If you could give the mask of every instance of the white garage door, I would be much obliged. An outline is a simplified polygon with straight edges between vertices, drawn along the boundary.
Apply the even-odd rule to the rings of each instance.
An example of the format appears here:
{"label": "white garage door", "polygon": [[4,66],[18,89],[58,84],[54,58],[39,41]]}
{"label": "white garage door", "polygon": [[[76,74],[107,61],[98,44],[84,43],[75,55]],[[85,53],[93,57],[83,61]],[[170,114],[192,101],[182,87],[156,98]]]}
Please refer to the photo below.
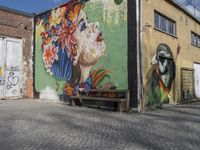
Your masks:
{"label": "white garage door", "polygon": [[4,69],[4,56],[5,52],[3,52],[4,48],[3,47],[3,42],[4,42],[2,38],[0,38],[0,99],[2,99],[3,98],[5,94],[4,95],[5,84]]}
{"label": "white garage door", "polygon": [[0,98],[7,98],[12,99],[21,97],[20,91],[21,83],[21,73],[22,53],[22,44],[21,40],[9,38],[3,38],[5,39],[0,39],[0,81]]}
{"label": "white garage door", "polygon": [[194,66],[195,72],[195,93],[198,98],[200,98],[200,64],[196,64],[195,62]]}

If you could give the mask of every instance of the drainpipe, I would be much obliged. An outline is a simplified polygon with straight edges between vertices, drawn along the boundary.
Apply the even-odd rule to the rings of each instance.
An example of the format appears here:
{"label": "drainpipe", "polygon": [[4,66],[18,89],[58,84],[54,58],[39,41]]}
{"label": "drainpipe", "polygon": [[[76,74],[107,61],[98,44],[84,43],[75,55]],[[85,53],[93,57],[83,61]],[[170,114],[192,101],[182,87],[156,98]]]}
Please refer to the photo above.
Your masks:
{"label": "drainpipe", "polygon": [[144,66],[143,61],[143,44],[142,46],[143,38],[143,17],[142,19],[143,11],[143,0],[138,0],[139,2],[139,75],[140,75],[139,79],[140,87],[139,91],[140,91],[139,99],[139,103],[140,105],[138,110],[141,112],[145,111],[144,110],[144,68],[143,64]]}
{"label": "drainpipe", "polygon": [[33,37],[33,50],[32,57],[33,65],[32,63],[33,71],[33,98],[39,98],[39,94],[40,93],[36,92],[35,83],[36,82],[35,77],[35,61],[36,49],[35,51],[36,47],[35,43],[36,45],[35,41],[36,43],[36,37],[35,39],[36,33],[36,26],[35,19],[37,15],[34,13],[33,14],[33,33],[32,31]]}

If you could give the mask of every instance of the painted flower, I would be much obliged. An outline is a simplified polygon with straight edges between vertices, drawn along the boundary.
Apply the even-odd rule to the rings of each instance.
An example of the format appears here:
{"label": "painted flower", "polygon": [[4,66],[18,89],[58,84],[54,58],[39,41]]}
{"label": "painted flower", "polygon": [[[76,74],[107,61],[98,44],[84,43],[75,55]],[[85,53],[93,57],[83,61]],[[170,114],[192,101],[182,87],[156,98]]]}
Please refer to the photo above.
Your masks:
{"label": "painted flower", "polygon": [[57,30],[58,40],[59,45],[61,43],[62,50],[65,50],[63,49],[67,48],[67,53],[69,57],[72,53],[74,54],[74,51],[76,51],[76,46],[77,42],[76,39],[73,34],[75,32],[76,28],[76,24],[74,23],[73,23],[68,27],[66,23],[67,22],[62,22],[61,28],[58,32]]}
{"label": "painted flower", "polygon": [[42,48],[43,50],[45,46],[50,44],[51,42],[51,38],[48,32],[42,32],[40,36],[42,37]]}
{"label": "painted flower", "polygon": [[76,19],[82,7],[82,5],[78,4],[80,5],[75,5],[75,7],[71,10],[69,11],[68,15],[68,19],[72,22],[74,22]]}
{"label": "painted flower", "polygon": [[48,72],[50,72],[50,68],[51,68],[53,63],[54,63],[55,60],[58,60],[58,54],[57,56],[58,48],[55,47],[51,45],[49,46],[44,46],[44,48],[43,59],[45,64],[45,68],[46,68]]}
{"label": "painted flower", "polygon": [[64,19],[65,15],[65,10],[66,12],[65,7],[61,7],[63,8],[59,8],[52,11],[51,18],[52,19],[51,22],[51,26],[56,26],[57,25]]}

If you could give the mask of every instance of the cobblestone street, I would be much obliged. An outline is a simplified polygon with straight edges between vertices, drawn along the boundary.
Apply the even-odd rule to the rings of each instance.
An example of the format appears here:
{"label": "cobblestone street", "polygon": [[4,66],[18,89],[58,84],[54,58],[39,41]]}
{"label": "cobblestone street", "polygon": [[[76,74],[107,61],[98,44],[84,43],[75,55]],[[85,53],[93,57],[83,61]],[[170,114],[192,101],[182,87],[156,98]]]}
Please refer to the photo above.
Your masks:
{"label": "cobblestone street", "polygon": [[200,150],[200,103],[196,103],[184,105],[172,106],[165,106],[163,109],[144,113],[120,113],[112,111],[108,111],[99,109],[95,109],[84,107],[72,107],[60,103],[56,103],[28,100],[16,100],[14,101],[0,101],[0,149],[5,150],[11,150],[9,149],[20,150],[45,149],[52,150],[62,149],[69,150],[131,150],[140,149],[167,150],[171,149],[190,150]]}

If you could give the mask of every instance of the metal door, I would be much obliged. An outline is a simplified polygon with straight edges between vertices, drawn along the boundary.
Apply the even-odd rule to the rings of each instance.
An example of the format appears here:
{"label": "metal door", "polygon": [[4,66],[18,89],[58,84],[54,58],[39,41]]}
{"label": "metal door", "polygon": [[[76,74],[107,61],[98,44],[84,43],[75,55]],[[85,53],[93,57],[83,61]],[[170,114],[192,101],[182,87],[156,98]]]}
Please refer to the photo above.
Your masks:
{"label": "metal door", "polygon": [[4,98],[5,92],[5,76],[4,71],[5,57],[5,50],[3,46],[4,46],[4,41],[1,37],[0,39],[0,99]]}
{"label": "metal door", "polygon": [[194,88],[195,90],[194,83],[194,69],[190,68],[181,68],[181,86],[182,100],[190,100],[194,98],[195,96],[195,92]]}
{"label": "metal door", "polygon": [[21,73],[22,53],[22,44],[21,40],[9,38],[1,38],[0,41],[0,99],[4,98],[7,99],[11,99],[20,98],[21,96],[20,92],[21,84]]}
{"label": "metal door", "polygon": [[195,93],[198,98],[200,98],[200,64],[194,64],[195,74]]}

